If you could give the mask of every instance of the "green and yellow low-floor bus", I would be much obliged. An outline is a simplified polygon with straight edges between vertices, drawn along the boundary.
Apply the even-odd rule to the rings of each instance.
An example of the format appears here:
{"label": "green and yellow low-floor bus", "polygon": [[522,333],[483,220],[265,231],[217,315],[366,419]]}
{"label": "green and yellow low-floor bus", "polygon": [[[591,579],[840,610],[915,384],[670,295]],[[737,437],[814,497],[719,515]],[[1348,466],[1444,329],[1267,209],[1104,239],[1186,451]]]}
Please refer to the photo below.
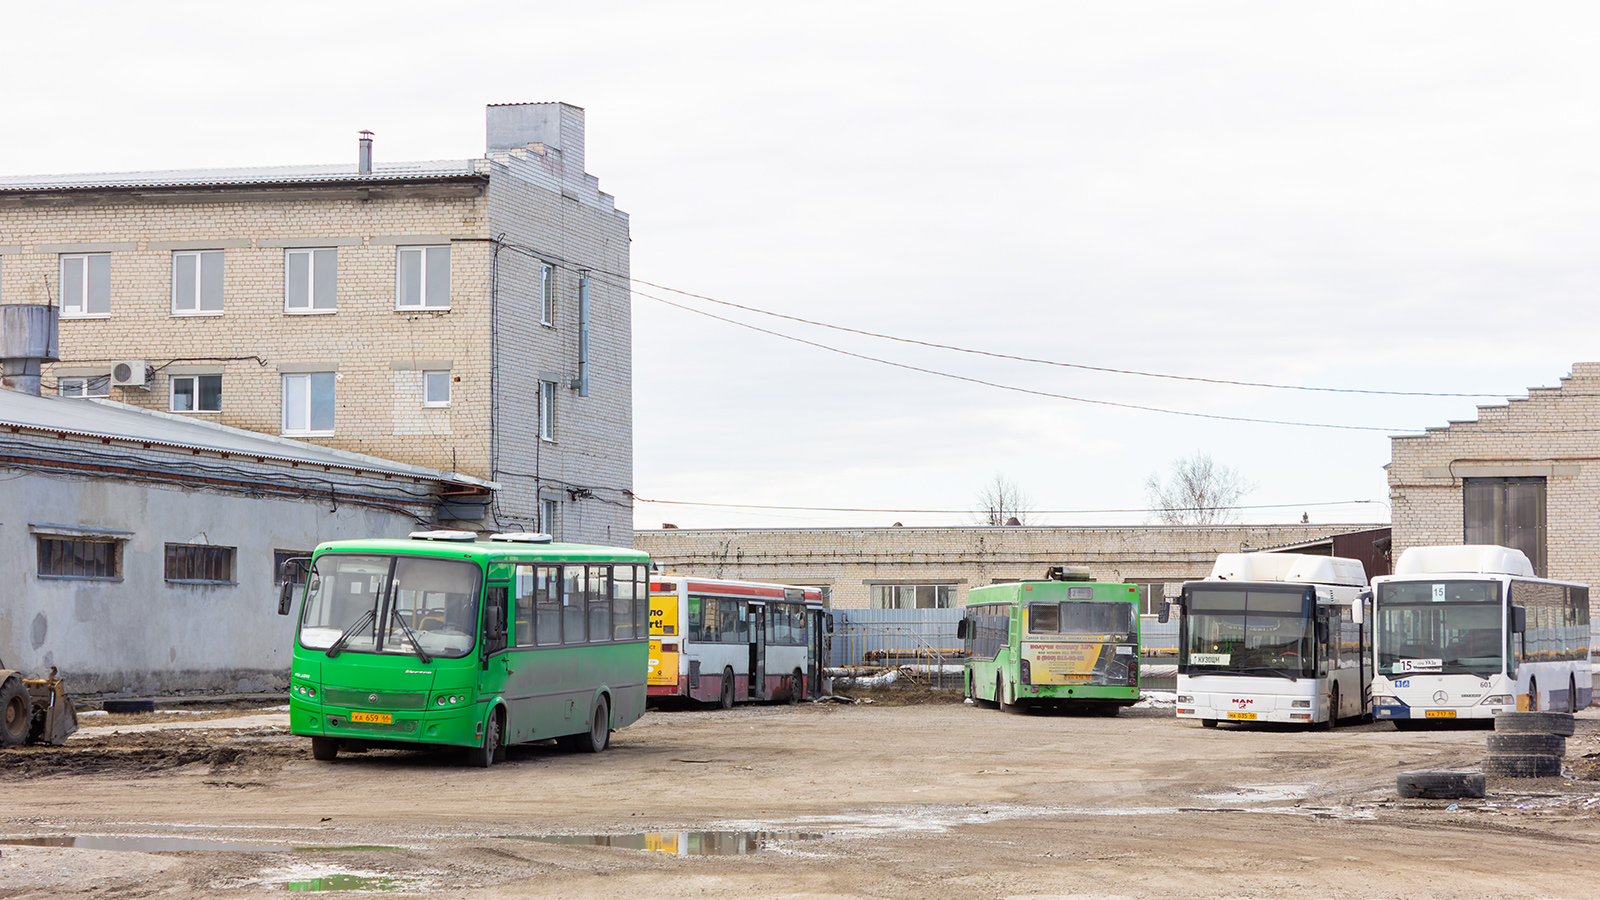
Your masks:
{"label": "green and yellow low-floor bus", "polygon": [[1111,714],[1139,700],[1139,654],[1140,644],[1139,595],[1136,585],[1066,580],[1084,577],[1067,567],[1052,568],[1049,580],[989,585],[969,591],[966,615],[957,628],[969,657],[965,664],[966,695],[977,704],[1011,710],[1023,705],[1091,709]]}
{"label": "green and yellow low-floor bus", "polygon": [[481,540],[471,531],[414,532],[410,538],[337,541],[321,544],[309,560],[292,561],[304,577],[285,576],[278,612],[290,614],[298,581],[305,585],[294,641],[290,694],[291,733],[311,737],[313,756],[320,761],[369,748],[465,748],[469,763],[483,768],[504,759],[506,745],[552,739],[576,749],[598,752],[606,748],[611,730],[633,723],[644,713],[648,664],[648,558],[643,552],[621,548],[552,542],[547,534],[497,534]]}

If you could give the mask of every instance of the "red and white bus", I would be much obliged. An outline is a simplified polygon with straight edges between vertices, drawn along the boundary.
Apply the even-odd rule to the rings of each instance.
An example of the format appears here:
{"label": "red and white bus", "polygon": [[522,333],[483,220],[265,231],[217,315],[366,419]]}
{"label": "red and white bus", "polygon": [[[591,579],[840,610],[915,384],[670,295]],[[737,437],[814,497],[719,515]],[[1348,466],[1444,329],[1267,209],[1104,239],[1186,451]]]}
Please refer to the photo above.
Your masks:
{"label": "red and white bus", "polygon": [[650,587],[650,668],[647,685],[647,699],[684,698],[730,708],[736,701],[785,700],[792,702],[820,695],[824,643],[828,624],[820,589],[670,575],[652,576]]}

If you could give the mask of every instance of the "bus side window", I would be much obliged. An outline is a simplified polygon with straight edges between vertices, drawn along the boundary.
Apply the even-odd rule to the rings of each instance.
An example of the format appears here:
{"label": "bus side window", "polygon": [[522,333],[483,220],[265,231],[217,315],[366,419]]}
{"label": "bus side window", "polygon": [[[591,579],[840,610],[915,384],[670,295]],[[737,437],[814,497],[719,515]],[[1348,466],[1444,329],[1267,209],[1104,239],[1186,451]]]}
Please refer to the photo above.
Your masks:
{"label": "bus side window", "polygon": [[612,603],[610,569],[606,566],[589,566],[587,570],[588,633],[590,642],[600,642],[612,640],[611,627]]}
{"label": "bus side window", "polygon": [[560,628],[561,623],[560,594],[561,575],[559,567],[541,566],[535,569],[536,638],[539,645],[555,645],[561,643]]}
{"label": "bus side window", "polygon": [[629,641],[634,640],[634,621],[635,585],[634,574],[631,566],[616,566],[612,571],[613,608],[612,617],[613,629],[612,640]]}
{"label": "bus side window", "polygon": [[535,571],[532,565],[518,565],[515,570],[514,591],[513,639],[516,646],[522,647],[533,646],[535,642],[535,629],[534,625],[536,590]]}
{"label": "bus side window", "polygon": [[633,566],[633,576],[635,587],[634,595],[636,599],[634,610],[634,616],[635,636],[641,638],[647,636],[649,605],[649,589],[647,567],[643,566]]}
{"label": "bus side window", "polygon": [[578,644],[587,642],[585,628],[586,622],[585,599],[584,566],[568,566],[563,568],[564,582],[562,600],[562,644]]}

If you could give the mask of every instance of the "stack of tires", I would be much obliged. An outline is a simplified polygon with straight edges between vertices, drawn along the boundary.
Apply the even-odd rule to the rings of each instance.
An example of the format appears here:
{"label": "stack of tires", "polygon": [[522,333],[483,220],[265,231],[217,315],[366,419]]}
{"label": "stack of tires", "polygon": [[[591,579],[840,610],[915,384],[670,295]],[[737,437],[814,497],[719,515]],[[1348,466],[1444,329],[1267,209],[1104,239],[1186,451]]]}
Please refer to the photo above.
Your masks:
{"label": "stack of tires", "polygon": [[1484,770],[1486,775],[1519,778],[1559,777],[1565,750],[1565,739],[1574,733],[1574,715],[1562,712],[1507,712],[1495,716],[1494,733],[1488,737]]}

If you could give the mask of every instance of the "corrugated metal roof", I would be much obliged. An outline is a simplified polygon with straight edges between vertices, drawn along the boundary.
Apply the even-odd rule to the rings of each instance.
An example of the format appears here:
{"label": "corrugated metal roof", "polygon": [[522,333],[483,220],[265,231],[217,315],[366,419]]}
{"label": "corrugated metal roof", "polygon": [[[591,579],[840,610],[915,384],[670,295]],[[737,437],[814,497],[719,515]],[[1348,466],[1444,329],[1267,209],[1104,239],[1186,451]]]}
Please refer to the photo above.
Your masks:
{"label": "corrugated metal roof", "polygon": [[495,489],[494,483],[466,475],[439,471],[266,434],[226,426],[194,418],[153,411],[111,401],[39,397],[0,388],[0,427],[15,426],[67,435],[142,443],[186,450],[196,450],[402,476],[421,481],[439,481]]}
{"label": "corrugated metal roof", "polygon": [[253,167],[48,175],[0,176],[0,192],[64,190],[239,186],[243,185],[361,183],[456,178],[479,174],[478,160],[469,159],[377,164],[371,174],[361,175],[355,165],[328,165]]}

